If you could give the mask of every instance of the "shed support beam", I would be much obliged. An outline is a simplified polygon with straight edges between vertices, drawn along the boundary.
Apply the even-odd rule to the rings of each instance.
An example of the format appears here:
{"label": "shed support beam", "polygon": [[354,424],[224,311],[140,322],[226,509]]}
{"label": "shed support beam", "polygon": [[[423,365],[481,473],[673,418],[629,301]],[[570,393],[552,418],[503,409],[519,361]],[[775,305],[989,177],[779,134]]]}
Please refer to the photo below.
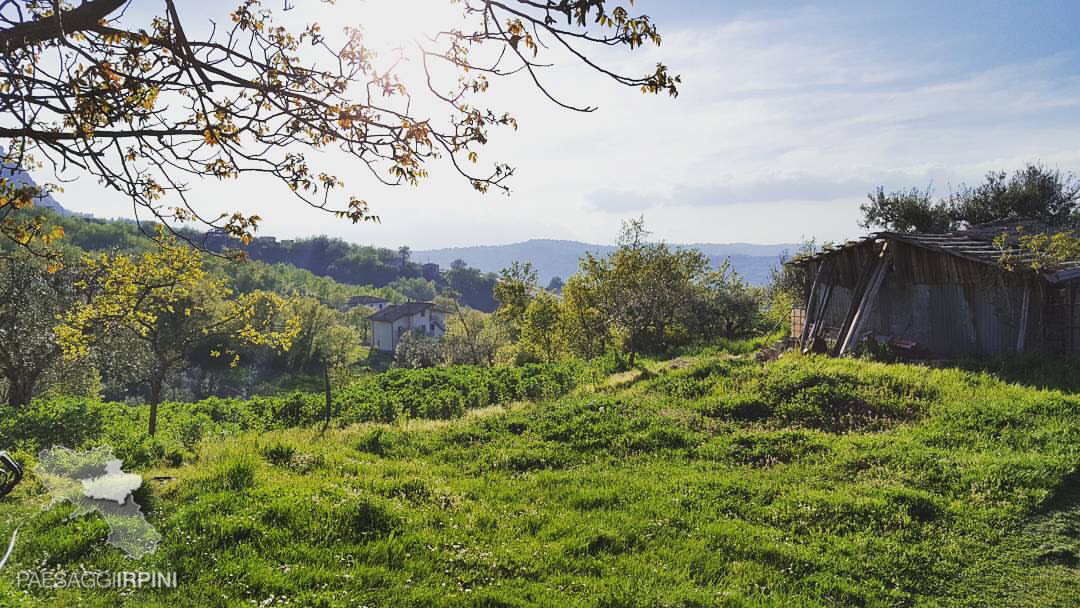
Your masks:
{"label": "shed support beam", "polygon": [[834,286],[831,282],[824,286],[824,292],[822,295],[820,304],[817,308],[814,321],[806,337],[803,347],[803,354],[808,353],[815,340],[821,331],[831,298]]}
{"label": "shed support beam", "polygon": [[820,289],[824,272],[829,261],[823,259],[819,264],[808,296],[803,326],[799,339],[800,345],[804,345],[810,333],[811,324],[816,318],[819,307],[816,302],[820,297]]}
{"label": "shed support beam", "polygon": [[842,333],[838,340],[838,347],[835,351],[837,355],[843,355],[853,350],[867,318],[872,310],[882,283],[887,272],[889,263],[891,259],[891,252],[888,248],[889,242],[884,242],[877,261],[867,281],[864,285],[861,294],[855,294],[852,305],[855,309],[846,333]]}
{"label": "shed support beam", "polygon": [[1016,350],[1016,354],[1023,354],[1025,349],[1025,341],[1027,332],[1030,302],[1031,283],[1025,278],[1020,313],[1019,326],[1017,339]]}

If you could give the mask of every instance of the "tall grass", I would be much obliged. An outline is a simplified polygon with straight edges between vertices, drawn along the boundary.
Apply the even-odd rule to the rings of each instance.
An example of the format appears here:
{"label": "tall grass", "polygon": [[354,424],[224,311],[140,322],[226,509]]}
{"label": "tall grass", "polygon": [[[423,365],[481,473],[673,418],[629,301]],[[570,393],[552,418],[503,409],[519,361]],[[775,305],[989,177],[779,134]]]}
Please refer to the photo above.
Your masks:
{"label": "tall grass", "polygon": [[[176,479],[143,489],[151,522],[164,537],[158,550],[137,568],[178,571],[180,590],[19,592],[10,577],[0,576],[0,594],[13,605],[152,606],[1064,606],[1080,605],[1080,398],[1068,392],[1028,387],[985,372],[791,356],[769,364],[705,355],[621,391],[586,391],[436,424],[366,422],[326,432],[286,427],[198,442],[190,464],[162,471]],[[63,520],[63,508],[27,519],[25,505],[41,504],[44,490],[28,481],[6,503],[1,534],[19,520],[25,522],[10,568],[125,569],[133,564],[101,541],[108,532],[96,519]]]}

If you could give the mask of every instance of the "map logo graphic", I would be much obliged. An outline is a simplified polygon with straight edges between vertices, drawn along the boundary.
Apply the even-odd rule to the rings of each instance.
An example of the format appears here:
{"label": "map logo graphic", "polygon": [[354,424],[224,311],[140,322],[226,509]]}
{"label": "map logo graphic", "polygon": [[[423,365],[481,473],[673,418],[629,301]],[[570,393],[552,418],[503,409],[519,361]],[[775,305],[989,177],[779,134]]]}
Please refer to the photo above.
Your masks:
{"label": "map logo graphic", "polygon": [[102,446],[83,453],[57,446],[39,453],[39,464],[34,470],[51,494],[52,499],[46,510],[66,500],[76,507],[68,519],[96,512],[102,514],[110,529],[107,542],[125,552],[131,558],[138,559],[155,551],[162,537],[146,520],[132,493],[142,485],[142,477],[136,474],[126,473],[122,470],[122,461],[113,457],[112,447]]}

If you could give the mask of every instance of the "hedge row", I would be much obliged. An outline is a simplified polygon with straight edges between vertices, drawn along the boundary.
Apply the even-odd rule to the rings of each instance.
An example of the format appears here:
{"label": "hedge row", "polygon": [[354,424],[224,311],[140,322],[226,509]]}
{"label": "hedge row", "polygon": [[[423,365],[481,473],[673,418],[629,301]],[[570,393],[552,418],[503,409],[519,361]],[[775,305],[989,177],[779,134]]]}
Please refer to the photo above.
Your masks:
{"label": "hedge row", "polygon": [[[142,463],[182,461],[199,440],[249,431],[261,431],[317,424],[323,420],[325,403],[322,393],[298,392],[246,399],[212,398],[190,403],[168,402],[160,405],[158,437],[146,438],[147,407],[75,398],[60,398],[37,402],[16,410],[0,407],[0,449],[16,450],[28,455],[56,444],[76,449],[107,443],[126,459]],[[452,419],[461,416],[466,410],[527,399],[554,398],[565,394],[580,382],[589,368],[580,363],[534,364],[511,368],[485,368],[466,366],[413,370],[397,370],[366,376],[334,393],[334,423],[344,425],[369,421],[389,422],[404,418]]]}

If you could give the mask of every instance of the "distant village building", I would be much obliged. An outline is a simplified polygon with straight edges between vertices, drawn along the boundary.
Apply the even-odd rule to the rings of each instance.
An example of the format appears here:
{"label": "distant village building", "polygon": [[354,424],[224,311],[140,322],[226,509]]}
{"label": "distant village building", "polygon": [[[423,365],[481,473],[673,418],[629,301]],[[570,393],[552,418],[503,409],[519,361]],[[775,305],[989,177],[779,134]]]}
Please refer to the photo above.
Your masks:
{"label": "distant village building", "polygon": [[1014,234],[1019,224],[1029,233],[1048,229],[1023,222],[992,224],[946,234],[880,232],[788,262],[806,270],[808,300],[793,312],[793,335],[805,349],[839,355],[852,351],[869,338],[900,351],[939,357],[997,356],[1031,352],[1070,354],[1080,352],[1080,292],[1080,264],[1039,272],[1030,269],[1031,256],[1013,245],[1005,245],[1007,251],[1022,258],[1010,268],[1002,264],[1002,250],[992,242],[1002,233]]}
{"label": "distant village building", "polygon": [[402,337],[409,331],[418,330],[431,337],[441,338],[445,331],[444,313],[436,308],[433,302],[410,302],[403,304],[386,306],[369,317],[371,323],[372,349],[390,353],[395,351]]}
{"label": "distant village building", "polygon": [[375,311],[379,311],[392,304],[389,300],[380,297],[367,295],[353,296],[347,301],[346,308],[350,310],[359,306],[365,306]]}
{"label": "distant village building", "polygon": [[426,263],[422,265],[422,275],[424,279],[432,281],[437,281],[441,279],[440,266],[436,263]]}

